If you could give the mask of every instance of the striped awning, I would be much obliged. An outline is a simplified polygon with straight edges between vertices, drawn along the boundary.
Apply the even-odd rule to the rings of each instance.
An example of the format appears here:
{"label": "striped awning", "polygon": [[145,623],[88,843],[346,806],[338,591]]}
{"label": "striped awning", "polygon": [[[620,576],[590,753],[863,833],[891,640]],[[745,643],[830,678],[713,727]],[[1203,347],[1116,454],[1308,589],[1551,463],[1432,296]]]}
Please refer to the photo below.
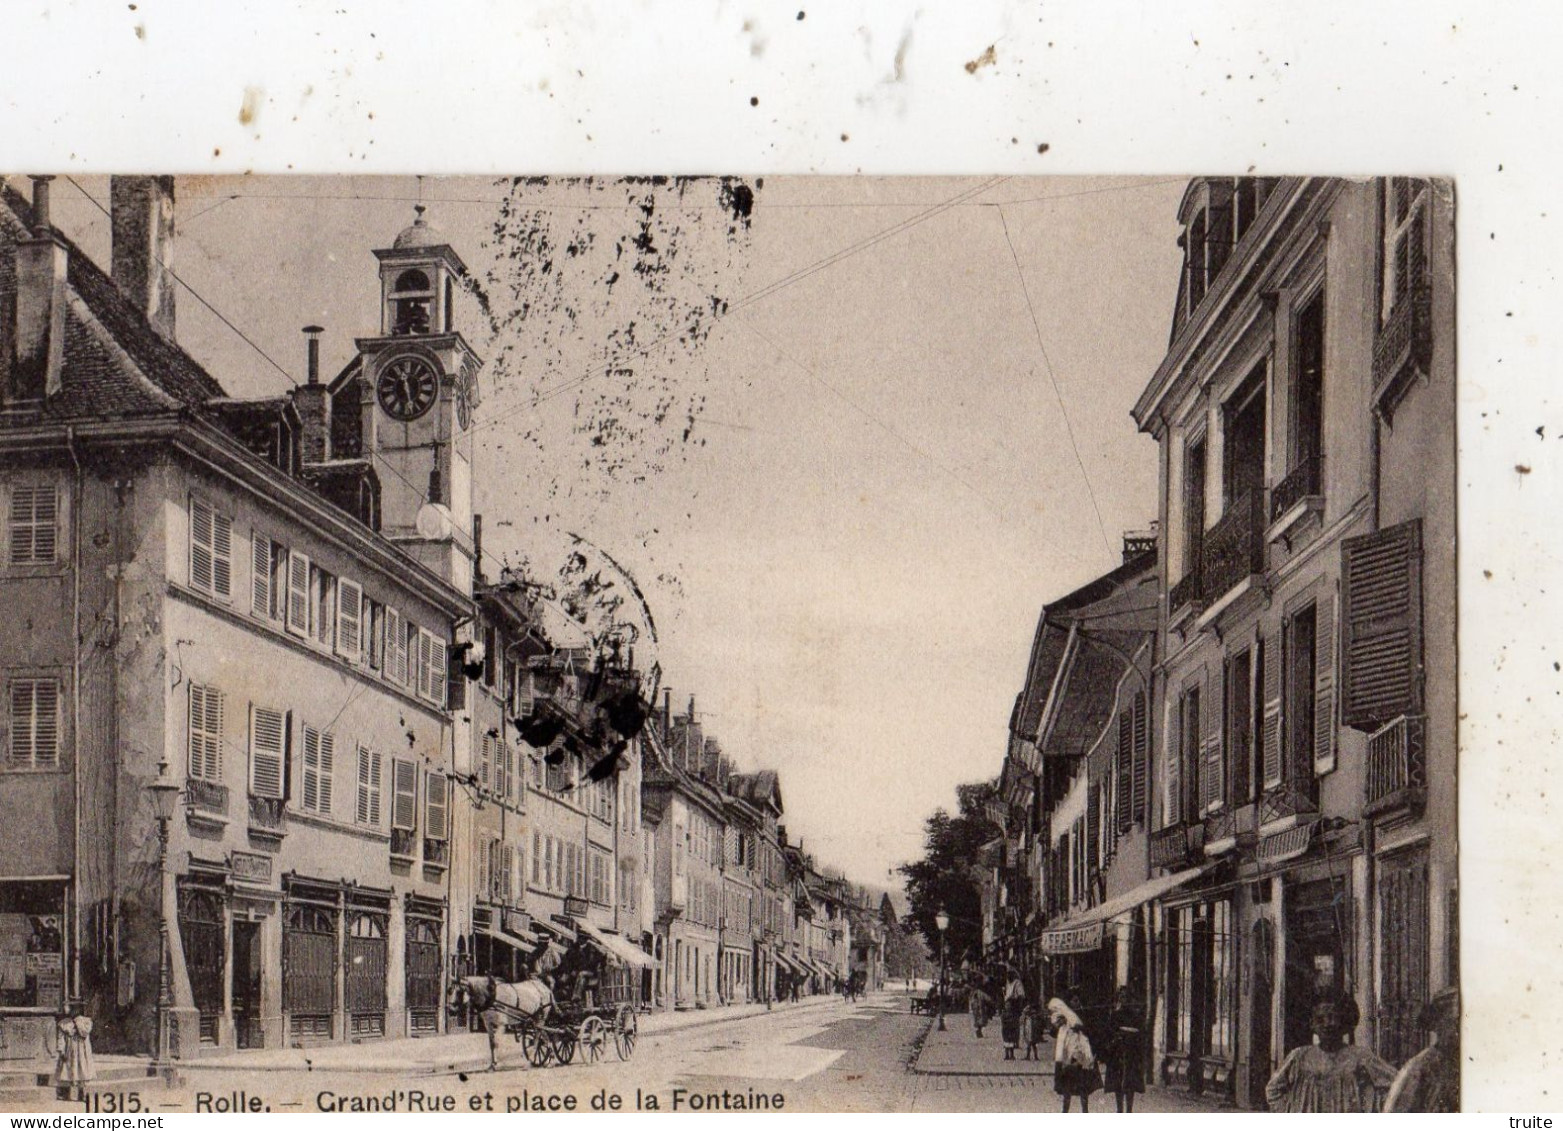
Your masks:
{"label": "striped awning", "polygon": [[598,928],[586,921],[578,921],[577,930],[609,958],[637,969],[650,969],[656,966],[656,959],[618,933]]}

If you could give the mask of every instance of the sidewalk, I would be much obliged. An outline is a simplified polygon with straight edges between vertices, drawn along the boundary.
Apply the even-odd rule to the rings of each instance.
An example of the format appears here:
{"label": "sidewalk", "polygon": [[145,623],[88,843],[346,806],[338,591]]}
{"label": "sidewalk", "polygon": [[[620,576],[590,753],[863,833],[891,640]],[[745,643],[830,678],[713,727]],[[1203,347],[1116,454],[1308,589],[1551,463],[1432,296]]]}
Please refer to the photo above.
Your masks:
{"label": "sidewalk", "polygon": [[1037,1046],[1038,1060],[1024,1061],[1025,1048],[1017,1049],[1015,1061],[1005,1060],[1000,1023],[996,1018],[984,1028],[982,1039],[976,1037],[970,1013],[964,1012],[945,1014],[946,1030],[940,1031],[937,1018],[931,1021],[929,1030],[912,1070],[921,1074],[973,1076],[1052,1076],[1053,1041],[1049,1039]]}

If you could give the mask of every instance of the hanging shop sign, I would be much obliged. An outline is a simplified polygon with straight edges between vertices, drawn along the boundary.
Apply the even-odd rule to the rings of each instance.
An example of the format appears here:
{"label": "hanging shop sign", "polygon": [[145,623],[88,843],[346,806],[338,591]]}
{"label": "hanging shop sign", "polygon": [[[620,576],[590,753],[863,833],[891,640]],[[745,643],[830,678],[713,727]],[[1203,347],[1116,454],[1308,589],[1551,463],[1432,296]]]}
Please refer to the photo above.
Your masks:
{"label": "hanging shop sign", "polygon": [[1089,923],[1046,931],[1041,935],[1040,946],[1044,954],[1066,954],[1093,951],[1102,945],[1104,925],[1100,919]]}

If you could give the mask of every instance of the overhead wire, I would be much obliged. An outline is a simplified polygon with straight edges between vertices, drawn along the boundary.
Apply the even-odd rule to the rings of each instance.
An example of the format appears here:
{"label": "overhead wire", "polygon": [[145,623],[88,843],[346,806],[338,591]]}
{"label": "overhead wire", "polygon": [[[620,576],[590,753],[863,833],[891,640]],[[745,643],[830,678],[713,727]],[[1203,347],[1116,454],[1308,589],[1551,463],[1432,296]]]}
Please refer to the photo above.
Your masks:
{"label": "overhead wire", "polygon": [[1034,304],[1029,294],[1029,288],[1009,231],[1003,208],[997,210],[1000,219],[1006,244],[1011,254],[1041,355],[1060,409],[1068,438],[1076,460],[1080,468],[1104,545],[1111,554],[1112,546],[1092,482],[1079,448],[1065,402],[1062,396],[1057,377],[1046,349]]}

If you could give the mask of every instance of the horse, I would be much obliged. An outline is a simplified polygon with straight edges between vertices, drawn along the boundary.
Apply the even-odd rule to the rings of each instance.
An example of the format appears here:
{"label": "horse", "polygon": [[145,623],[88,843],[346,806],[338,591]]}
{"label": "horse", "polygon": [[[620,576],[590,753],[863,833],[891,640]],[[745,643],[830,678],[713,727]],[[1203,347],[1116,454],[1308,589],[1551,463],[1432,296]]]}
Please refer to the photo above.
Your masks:
{"label": "horse", "polygon": [[[499,1033],[522,1019],[541,1021],[555,1005],[554,993],[546,983],[535,977],[519,983],[501,983],[491,976],[467,976],[453,981],[449,1005],[454,1010],[464,1002],[481,1016],[487,1033],[490,1052],[490,1071],[497,1070],[497,1038]],[[519,1027],[515,1038],[520,1039]]]}

